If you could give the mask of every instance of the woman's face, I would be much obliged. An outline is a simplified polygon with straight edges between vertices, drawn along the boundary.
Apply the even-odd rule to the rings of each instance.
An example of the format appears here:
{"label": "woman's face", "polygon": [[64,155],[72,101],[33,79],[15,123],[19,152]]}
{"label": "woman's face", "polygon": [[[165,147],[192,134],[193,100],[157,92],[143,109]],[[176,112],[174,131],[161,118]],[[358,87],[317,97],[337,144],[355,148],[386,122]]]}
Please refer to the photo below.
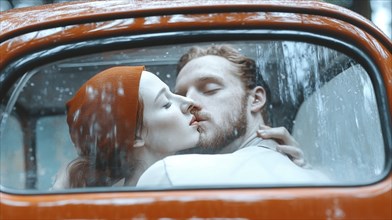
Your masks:
{"label": "woman's face", "polygon": [[139,91],[143,101],[144,107],[143,125],[142,136],[146,147],[150,148],[151,151],[162,154],[172,154],[177,151],[195,147],[199,139],[198,125],[193,114],[190,113],[192,108],[194,108],[193,102],[188,98],[174,94],[170,91],[168,86],[155,75],[147,71],[143,71],[140,82]]}

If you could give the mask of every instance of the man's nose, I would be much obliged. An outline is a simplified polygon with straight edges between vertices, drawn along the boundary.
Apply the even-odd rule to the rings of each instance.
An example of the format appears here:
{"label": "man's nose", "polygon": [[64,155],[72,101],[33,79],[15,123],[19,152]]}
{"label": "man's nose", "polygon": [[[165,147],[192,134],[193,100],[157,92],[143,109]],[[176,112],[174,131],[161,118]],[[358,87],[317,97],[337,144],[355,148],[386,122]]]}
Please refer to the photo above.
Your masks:
{"label": "man's nose", "polygon": [[184,114],[191,113],[191,111],[199,110],[200,109],[200,105],[196,103],[191,99],[187,97],[180,96],[180,99],[182,99],[181,109]]}
{"label": "man's nose", "polygon": [[193,100],[197,100],[197,91],[193,88],[189,88],[186,93],[187,94],[183,94],[188,98],[189,98]]}

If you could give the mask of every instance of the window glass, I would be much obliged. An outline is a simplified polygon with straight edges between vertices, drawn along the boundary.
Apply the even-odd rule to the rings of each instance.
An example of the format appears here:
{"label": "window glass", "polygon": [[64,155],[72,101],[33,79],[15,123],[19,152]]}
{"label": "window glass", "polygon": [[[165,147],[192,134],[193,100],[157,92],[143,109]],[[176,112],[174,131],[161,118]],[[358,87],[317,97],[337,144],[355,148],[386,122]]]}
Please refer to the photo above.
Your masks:
{"label": "window glass", "polygon": [[[0,165],[1,171],[0,182],[2,186],[19,189],[24,189],[26,180],[25,173],[24,161],[23,134],[20,124],[17,119],[13,116],[3,116],[3,122],[1,125],[2,132],[0,138],[1,147],[0,156]],[[7,119],[4,118],[7,117]]]}
{"label": "window glass", "polygon": [[39,189],[47,189],[51,187],[54,182],[56,175],[60,168],[69,163],[73,159],[77,157],[76,151],[70,146],[73,146],[69,136],[64,134],[68,133],[68,128],[65,122],[67,117],[63,116],[52,116],[50,117],[43,117],[37,121],[36,131],[37,135],[37,180],[38,178],[37,187]]}
{"label": "window glass", "polygon": [[[383,171],[385,163],[385,150],[374,87],[368,73],[361,64],[343,53],[326,47],[308,43],[287,41],[243,41],[239,42],[217,42],[197,43],[198,47],[224,43],[231,45],[240,52],[256,61],[258,72],[267,85],[268,99],[266,110],[268,114],[266,121],[272,127],[285,127],[297,141],[304,154],[304,159],[316,170],[323,172],[331,180],[323,183],[328,185],[363,184],[378,180]],[[19,117],[2,117],[1,138],[1,175],[10,177],[0,183],[4,186],[20,189],[21,188],[49,190],[58,172],[77,156],[77,152],[72,143],[67,125],[65,104],[86,81],[99,72],[110,67],[128,65],[144,65],[147,71],[154,73],[174,91],[176,80],[176,68],[179,58],[195,44],[178,44],[111,51],[63,60],[45,65],[27,73],[10,94],[6,113]],[[25,162],[25,158],[32,160],[37,162]],[[241,181],[237,181],[236,185],[241,186]]]}

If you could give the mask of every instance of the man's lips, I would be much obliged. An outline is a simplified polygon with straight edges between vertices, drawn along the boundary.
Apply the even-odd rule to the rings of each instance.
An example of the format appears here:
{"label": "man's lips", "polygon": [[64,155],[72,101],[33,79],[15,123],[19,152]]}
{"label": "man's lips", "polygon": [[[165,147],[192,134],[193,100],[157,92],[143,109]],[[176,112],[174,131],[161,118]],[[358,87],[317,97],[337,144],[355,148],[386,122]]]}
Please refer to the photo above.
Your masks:
{"label": "man's lips", "polygon": [[208,118],[208,114],[201,112],[194,112],[193,111],[191,120],[189,124],[189,125],[193,125],[195,124],[199,125],[200,122],[207,121],[209,117]]}
{"label": "man's lips", "polygon": [[208,114],[201,112],[196,112],[194,115],[196,119],[197,122],[207,121],[209,118]]}
{"label": "man's lips", "polygon": [[192,118],[189,124],[189,125],[198,124],[201,122],[205,121],[208,119],[205,117],[200,116],[202,115],[194,114],[196,115],[192,115]]}

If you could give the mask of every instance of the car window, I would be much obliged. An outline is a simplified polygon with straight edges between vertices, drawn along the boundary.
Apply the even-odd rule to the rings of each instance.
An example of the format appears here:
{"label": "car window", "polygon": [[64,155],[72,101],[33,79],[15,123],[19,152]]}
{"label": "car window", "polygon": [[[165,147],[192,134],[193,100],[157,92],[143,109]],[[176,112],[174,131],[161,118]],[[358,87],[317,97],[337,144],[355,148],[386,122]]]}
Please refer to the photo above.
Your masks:
{"label": "car window", "polygon": [[[379,180],[383,174],[386,154],[381,122],[375,90],[376,85],[371,79],[369,69],[357,60],[340,51],[323,46],[303,42],[285,41],[266,41],[235,41],[225,42],[255,60],[260,74],[268,86],[270,100],[267,107],[269,114],[268,122],[271,127],[283,126],[294,136],[312,168],[326,174],[331,181],[321,182],[326,185],[364,184]],[[147,70],[155,74],[166,83],[173,92],[176,81],[176,66],[181,55],[194,45],[193,43],[156,46],[109,51],[74,57],[46,64],[26,72],[8,95],[4,112],[15,117],[2,117],[0,130],[1,168],[1,186],[14,189],[50,190],[58,172],[78,155],[71,140],[66,121],[66,111],[65,104],[86,81],[99,72],[110,67],[122,65],[145,65]],[[196,44],[202,47],[223,42],[204,42]],[[239,181],[238,187],[247,186]]]}
{"label": "car window", "polygon": [[1,174],[0,178],[2,186],[19,189],[24,189],[26,181],[26,174],[24,165],[25,155],[24,151],[23,142],[23,133],[22,128],[19,122],[15,116],[9,115],[6,119],[3,116],[3,121],[6,120],[7,121],[6,129],[3,128],[1,138],[1,151],[0,156],[1,160]]}
{"label": "car window", "polygon": [[67,164],[77,156],[76,151],[69,146],[73,146],[69,136],[64,135],[64,133],[68,133],[68,127],[65,122],[66,120],[65,116],[50,116],[38,119],[35,130],[37,137],[36,153],[37,159],[37,179],[38,181],[36,185],[37,189],[47,189],[51,187],[55,180],[56,175],[60,168]]}

